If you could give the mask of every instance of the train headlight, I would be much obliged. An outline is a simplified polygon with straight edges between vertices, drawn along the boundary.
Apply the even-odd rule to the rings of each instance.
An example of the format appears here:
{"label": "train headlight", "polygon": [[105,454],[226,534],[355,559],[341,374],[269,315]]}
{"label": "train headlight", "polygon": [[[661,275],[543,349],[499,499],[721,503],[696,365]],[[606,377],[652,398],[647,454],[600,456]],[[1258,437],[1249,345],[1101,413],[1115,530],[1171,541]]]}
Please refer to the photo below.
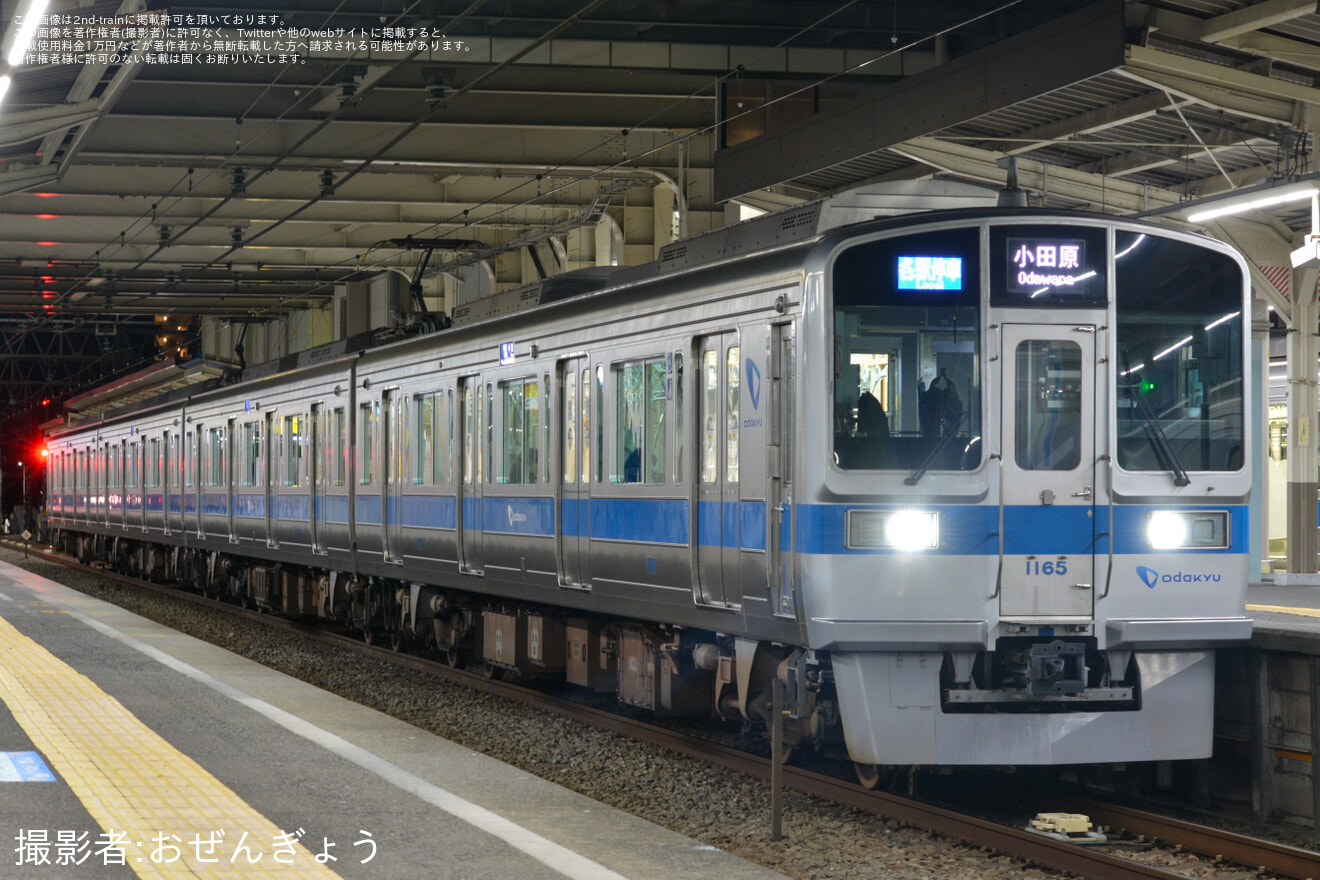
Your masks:
{"label": "train headlight", "polygon": [[1228,533],[1228,511],[1156,511],[1149,516],[1146,534],[1147,540],[1151,547],[1157,550],[1180,549],[1222,549],[1229,546]]}
{"label": "train headlight", "polygon": [[910,509],[894,510],[847,510],[847,545],[849,549],[890,549],[902,552],[917,552],[935,549],[939,547],[939,515],[935,512]]}

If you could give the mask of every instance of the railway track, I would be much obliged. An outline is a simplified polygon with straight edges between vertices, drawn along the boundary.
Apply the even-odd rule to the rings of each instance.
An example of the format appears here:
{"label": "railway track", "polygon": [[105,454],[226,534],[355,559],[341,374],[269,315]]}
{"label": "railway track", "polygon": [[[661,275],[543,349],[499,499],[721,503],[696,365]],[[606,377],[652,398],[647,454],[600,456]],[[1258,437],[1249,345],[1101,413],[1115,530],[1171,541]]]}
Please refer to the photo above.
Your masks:
{"label": "railway track", "polygon": [[[773,769],[770,760],[678,731],[626,717],[422,657],[399,652],[355,638],[102,569],[81,565],[65,555],[32,545],[28,551],[35,557],[121,583],[301,634],[340,648],[354,650],[507,699],[513,700],[758,779],[770,781]],[[835,777],[792,765],[780,767],[783,783],[788,789],[890,819],[1048,868],[1098,880],[1174,880],[1187,875],[1128,859],[1097,847],[1065,842],[898,795],[869,790]],[[1320,854],[1151,813],[1089,799],[1060,798],[1064,809],[1087,814],[1096,823],[1209,858],[1218,858],[1271,876],[1320,880]],[[22,549],[23,544],[8,540],[3,543],[13,549]]]}

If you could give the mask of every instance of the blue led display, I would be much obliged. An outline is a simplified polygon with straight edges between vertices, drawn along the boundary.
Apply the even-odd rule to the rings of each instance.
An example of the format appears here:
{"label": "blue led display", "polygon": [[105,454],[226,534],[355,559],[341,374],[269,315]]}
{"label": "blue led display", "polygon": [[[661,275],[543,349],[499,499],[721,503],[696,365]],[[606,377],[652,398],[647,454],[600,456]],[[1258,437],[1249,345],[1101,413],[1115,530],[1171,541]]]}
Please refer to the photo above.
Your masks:
{"label": "blue led display", "polygon": [[897,290],[962,291],[962,257],[926,256],[897,256]]}

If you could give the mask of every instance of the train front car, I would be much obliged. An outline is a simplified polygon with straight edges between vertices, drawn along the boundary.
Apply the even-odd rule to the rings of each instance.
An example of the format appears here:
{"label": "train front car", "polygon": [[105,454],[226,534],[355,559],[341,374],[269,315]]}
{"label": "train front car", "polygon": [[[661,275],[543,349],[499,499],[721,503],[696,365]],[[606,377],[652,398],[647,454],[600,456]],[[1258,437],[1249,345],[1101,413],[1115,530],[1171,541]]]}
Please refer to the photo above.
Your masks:
{"label": "train front car", "polygon": [[1207,239],[1098,218],[1012,212],[827,237],[808,266],[800,487],[814,487],[814,497],[799,497],[795,532],[810,647],[830,659],[848,751],[859,765],[1055,764],[1198,758],[1211,754],[1215,647],[1247,640],[1252,624],[1244,615],[1251,444],[1247,431],[1247,270],[1238,255]]}

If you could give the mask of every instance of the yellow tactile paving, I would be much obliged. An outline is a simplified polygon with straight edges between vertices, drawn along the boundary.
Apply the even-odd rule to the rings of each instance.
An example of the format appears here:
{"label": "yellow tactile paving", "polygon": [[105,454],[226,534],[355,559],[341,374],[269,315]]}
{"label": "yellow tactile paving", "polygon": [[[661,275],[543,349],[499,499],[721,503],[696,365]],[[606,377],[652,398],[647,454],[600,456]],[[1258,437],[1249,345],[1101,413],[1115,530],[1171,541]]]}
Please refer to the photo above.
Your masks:
{"label": "yellow tactile paving", "polygon": [[1316,617],[1320,617],[1320,609],[1303,608],[1271,605],[1247,604],[1246,610],[1251,611],[1286,614],[1302,616]]}
{"label": "yellow tactile paving", "polygon": [[[107,693],[0,618],[0,697],[54,771],[62,776],[104,832],[126,833],[125,863],[143,878],[206,878],[210,880],[296,880],[339,877],[302,845],[275,846],[290,829],[278,828],[190,758],[179,752]],[[211,849],[204,844],[214,838],[219,844]],[[239,848],[245,832],[247,853]],[[248,864],[260,852],[260,861]]]}

